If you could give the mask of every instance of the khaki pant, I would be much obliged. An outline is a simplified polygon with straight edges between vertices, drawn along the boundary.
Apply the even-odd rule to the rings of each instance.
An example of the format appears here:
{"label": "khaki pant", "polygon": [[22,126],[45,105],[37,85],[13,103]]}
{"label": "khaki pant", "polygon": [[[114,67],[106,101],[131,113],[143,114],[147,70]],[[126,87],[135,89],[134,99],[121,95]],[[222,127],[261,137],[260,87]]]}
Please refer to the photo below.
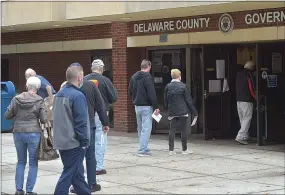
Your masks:
{"label": "khaki pant", "polygon": [[247,102],[237,102],[237,109],[239,117],[240,123],[241,128],[240,129],[236,138],[236,139],[243,140],[247,140],[249,137],[249,130],[253,113],[253,103]]}

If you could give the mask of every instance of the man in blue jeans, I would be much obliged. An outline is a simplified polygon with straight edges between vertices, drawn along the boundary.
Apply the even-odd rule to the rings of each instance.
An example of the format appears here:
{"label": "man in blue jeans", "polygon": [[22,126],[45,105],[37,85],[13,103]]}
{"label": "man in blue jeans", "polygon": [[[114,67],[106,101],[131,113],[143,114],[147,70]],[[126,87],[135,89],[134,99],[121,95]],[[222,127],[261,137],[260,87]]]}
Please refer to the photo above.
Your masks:
{"label": "man in blue jeans", "polygon": [[56,186],[54,194],[57,195],[62,195],[69,194],[69,189],[72,184],[77,194],[91,195],[91,190],[88,184],[86,183],[84,175],[84,169],[83,162],[86,150],[89,145],[90,139],[90,127],[87,103],[85,95],[80,89],[83,84],[83,67],[78,65],[79,66],[69,66],[66,72],[66,78],[67,82],[63,88],[55,95],[54,99],[53,110],[54,126],[53,130],[54,138],[53,140],[55,149],[59,150],[63,166],[63,171]]}
{"label": "man in blue jeans", "polygon": [[[93,82],[98,88],[102,96],[107,116],[111,104],[115,103],[117,100],[117,92],[112,83],[110,79],[102,75],[104,71],[104,66],[105,66],[102,60],[98,59],[97,59],[92,62],[92,66],[91,67],[92,73],[88,75],[85,76],[84,79]],[[107,172],[104,168],[104,155],[106,150],[107,144],[107,132],[104,131],[105,126],[104,121],[101,120],[99,112],[96,112],[95,119],[96,130],[95,133],[95,153],[97,165],[96,166],[96,174],[99,175],[106,174]]]}
{"label": "man in blue jeans", "polygon": [[144,59],[141,64],[141,71],[136,72],[131,78],[129,84],[128,90],[129,94],[132,98],[133,104],[135,105],[135,109],[137,121],[137,126],[139,141],[140,146],[138,152],[138,156],[148,156],[152,154],[148,148],[148,144],[152,128],[152,119],[153,109],[155,109],[155,114],[159,114],[160,110],[158,109],[157,98],[155,89],[153,79],[150,73],[151,65],[151,61]]}
{"label": "man in blue jeans", "polygon": [[[85,156],[86,162],[87,176],[88,184],[90,187],[92,192],[100,191],[101,190],[101,186],[97,183],[96,178],[96,169],[95,148],[95,133],[96,129],[95,122],[95,113],[97,112],[99,115],[100,120],[101,120],[104,125],[103,131],[106,132],[109,130],[109,122],[104,105],[102,97],[99,90],[95,84],[93,82],[89,81],[84,81],[83,85],[81,89],[85,94],[87,101],[88,108],[88,112],[90,124],[90,146],[87,148]],[[76,193],[75,189],[71,187],[70,192],[72,193]],[[77,66],[80,64],[76,63],[75,63],[70,66]]]}

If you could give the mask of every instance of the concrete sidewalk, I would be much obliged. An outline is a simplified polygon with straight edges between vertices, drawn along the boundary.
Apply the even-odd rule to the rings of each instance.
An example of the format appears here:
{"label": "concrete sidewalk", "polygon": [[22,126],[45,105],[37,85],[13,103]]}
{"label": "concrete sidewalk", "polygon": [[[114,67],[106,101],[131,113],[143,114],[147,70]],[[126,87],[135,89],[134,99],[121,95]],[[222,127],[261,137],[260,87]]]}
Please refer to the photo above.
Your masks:
{"label": "concrete sidewalk", "polygon": [[[168,154],[168,144],[165,136],[153,136],[150,142],[150,148],[153,153],[153,157],[138,157],[135,155],[137,148],[137,137],[132,135],[127,137],[123,135],[119,136],[109,136],[109,146],[107,152],[105,165],[109,174],[102,176],[98,176],[99,183],[102,185],[102,191],[95,194],[230,194],[246,194],[250,193],[257,194],[285,194],[285,171],[284,147],[281,147],[281,151],[271,151],[263,147],[255,147],[254,144],[247,146],[237,145],[232,141],[222,142],[224,141],[212,141],[208,142],[200,140],[191,141],[188,145],[194,152],[194,154],[185,156],[178,154],[170,157]],[[1,154],[2,160],[1,172],[2,171],[1,185],[2,192],[12,194],[15,192],[14,176],[17,159],[16,152],[14,147],[12,133],[1,134],[2,148]],[[42,194],[52,194],[62,169],[62,165],[60,160],[46,162],[39,162],[39,168],[38,179],[35,188],[35,192]],[[181,146],[180,140],[176,140],[175,146],[178,152]]]}

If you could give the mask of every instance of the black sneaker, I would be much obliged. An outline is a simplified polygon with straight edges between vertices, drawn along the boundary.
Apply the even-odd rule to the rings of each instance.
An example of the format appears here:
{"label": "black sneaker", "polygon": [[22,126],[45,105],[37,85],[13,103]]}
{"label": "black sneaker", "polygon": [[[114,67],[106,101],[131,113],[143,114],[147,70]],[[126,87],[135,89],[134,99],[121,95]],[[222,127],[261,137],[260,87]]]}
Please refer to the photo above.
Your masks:
{"label": "black sneaker", "polygon": [[91,192],[94,192],[101,191],[101,185],[97,184],[93,184],[91,187]]}
{"label": "black sneaker", "polygon": [[107,172],[104,168],[103,170],[99,170],[97,171],[96,169],[96,175],[102,175],[107,174]]}
{"label": "black sneaker", "polygon": [[21,190],[19,190],[15,192],[15,195],[24,195],[25,193],[25,191]]}
{"label": "black sneaker", "polygon": [[26,195],[37,195],[37,193],[33,192],[27,192]]}
{"label": "black sneaker", "polygon": [[[97,184],[92,184],[94,185],[90,186],[91,190],[91,192],[101,191],[101,185]],[[76,194],[75,189],[74,191],[73,185],[70,189],[70,193]]]}

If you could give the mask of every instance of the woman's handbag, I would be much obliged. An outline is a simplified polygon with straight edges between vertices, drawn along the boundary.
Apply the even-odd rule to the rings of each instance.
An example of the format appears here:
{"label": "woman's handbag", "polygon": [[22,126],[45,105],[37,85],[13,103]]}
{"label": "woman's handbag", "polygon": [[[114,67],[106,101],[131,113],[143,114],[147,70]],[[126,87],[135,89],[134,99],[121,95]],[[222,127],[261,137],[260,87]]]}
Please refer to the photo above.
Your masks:
{"label": "woman's handbag", "polygon": [[[59,158],[59,155],[55,149],[53,149],[52,141],[51,128],[52,127],[46,127],[42,129],[40,141],[38,152],[38,160],[43,161],[49,161],[54,160]],[[48,137],[45,137],[44,133],[44,129],[46,129]]]}

